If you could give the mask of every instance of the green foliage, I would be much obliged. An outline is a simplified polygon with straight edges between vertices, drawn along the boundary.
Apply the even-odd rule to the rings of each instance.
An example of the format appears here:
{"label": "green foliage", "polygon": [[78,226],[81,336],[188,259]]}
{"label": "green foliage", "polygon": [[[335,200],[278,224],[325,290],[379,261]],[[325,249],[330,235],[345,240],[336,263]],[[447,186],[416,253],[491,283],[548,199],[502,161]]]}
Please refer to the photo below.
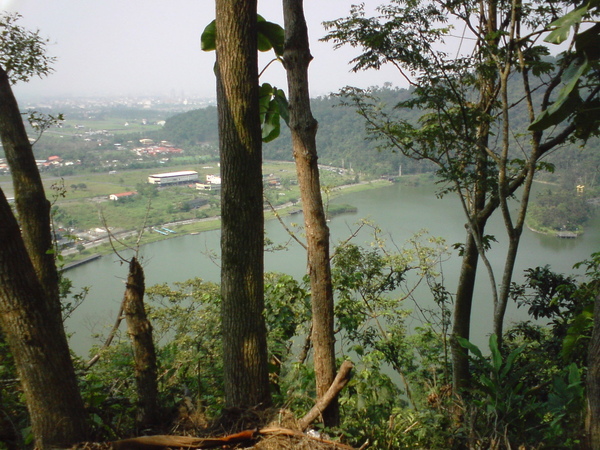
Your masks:
{"label": "green foliage", "polygon": [[0,65],[6,72],[12,84],[21,81],[26,82],[34,76],[45,76],[52,72],[51,66],[55,59],[46,55],[46,46],[49,41],[39,36],[39,31],[33,32],[26,30],[15,23],[22,17],[18,13],[11,14],[4,11],[0,16]]}
{"label": "green foliage", "polygon": [[218,285],[197,278],[176,284],[173,289],[165,284],[153,286],[147,290],[149,302],[149,316],[154,328],[154,339],[159,343],[157,351],[162,376],[161,391],[166,398],[166,404],[174,406],[178,398],[188,391],[204,413],[211,417],[215,415],[222,406],[223,386],[220,314],[220,297]]}
{"label": "green foliage", "polygon": [[536,345],[536,339],[527,339],[517,347],[502,353],[499,348],[496,336],[492,335],[489,340],[490,356],[484,356],[479,348],[466,340],[458,337],[460,345],[472,352],[475,369],[474,388],[469,394],[465,409],[468,427],[465,434],[471,445],[476,444],[480,448],[510,447],[516,445],[537,446],[541,443],[550,448],[573,448],[581,443],[580,434],[583,422],[584,406],[584,389],[580,370],[575,363],[544,374],[540,381],[539,374],[555,362],[538,348],[528,348]]}
{"label": "green foliage", "polygon": [[[335,311],[343,341],[348,343],[351,349],[364,356],[370,352],[378,352],[393,369],[403,377],[416,370],[416,356],[412,350],[412,343],[408,337],[405,321],[410,312],[405,309],[404,302],[411,299],[416,286],[423,281],[434,287],[439,265],[446,252],[445,243],[440,240],[417,235],[409,241],[402,251],[390,253],[385,249],[384,242],[376,235],[376,248],[366,249],[350,244],[336,249],[333,262],[332,275],[337,297]],[[439,339],[443,341],[448,318],[445,314],[436,318],[432,315],[425,318],[427,322],[441,327]]]}
{"label": "green foliage", "polygon": [[[525,283],[521,285],[514,284],[511,288],[511,296],[516,302],[518,307],[527,306],[529,315],[536,319],[549,320],[548,327],[549,335],[545,336],[535,332],[529,324],[521,324],[507,332],[510,337],[519,334],[535,342],[548,360],[543,365],[549,365],[558,370],[559,361],[575,362],[582,366],[586,364],[587,347],[591,333],[594,297],[598,293],[594,281],[578,283],[575,278],[552,272],[549,266],[545,266],[525,270]],[[595,273],[593,267],[587,275],[593,277]]]}
{"label": "green foliage", "polygon": [[[284,91],[276,88],[267,83],[263,83],[259,88],[259,107],[260,121],[262,129],[262,138],[263,142],[269,142],[277,138],[280,133],[280,118],[283,118],[287,124],[289,119],[288,104]],[[262,52],[273,50],[278,60],[283,56],[284,44],[284,31],[282,27],[274,23],[266,21],[262,16],[258,15],[257,20],[257,28],[258,50]],[[205,51],[211,51],[216,50],[216,20],[213,20],[204,30],[201,37],[201,48]]]}
{"label": "green foliage", "polygon": [[142,183],[144,182],[136,184],[136,190],[140,196],[144,197],[148,199],[152,199],[158,197],[159,191],[157,185],[148,183]]}
{"label": "green foliage", "polygon": [[590,69],[590,65],[586,57],[581,60],[574,60],[563,74],[562,79],[564,86],[560,91],[556,100],[549,108],[542,112],[536,120],[529,127],[530,130],[537,131],[542,131],[552,126],[558,125],[568,118],[584,104],[578,93],[577,87],[582,76]]}
{"label": "green foliage", "polygon": [[[447,432],[433,431],[435,427],[449,424],[450,416],[441,410],[446,397],[438,403],[440,411],[428,408],[428,396],[439,398],[449,380],[449,367],[447,337],[450,314],[447,308],[448,295],[437,281],[439,266],[447,250],[444,242],[421,233],[409,240],[404,247],[390,253],[375,226],[373,248],[363,248],[349,244],[336,249],[332,271],[337,300],[335,310],[342,348],[358,357],[357,372],[340,402],[344,410],[344,430],[354,437],[357,446],[369,438],[377,448],[414,448],[428,445],[446,447],[453,432],[446,426]],[[427,284],[438,308],[429,311],[419,306],[413,296],[420,284]],[[407,325],[408,318],[416,319],[407,308],[406,302],[413,300],[417,306],[417,318],[423,325],[412,330]],[[419,298],[427,294],[420,290]],[[373,418],[367,424],[364,417]]]}
{"label": "green foliage", "polygon": [[265,319],[266,323],[269,355],[270,377],[273,390],[281,403],[287,401],[288,391],[281,391],[281,385],[286,383],[285,379],[289,376],[289,372],[295,372],[300,369],[290,369],[290,363],[289,359],[293,356],[292,347],[295,338],[304,336],[309,333],[308,326],[310,319],[310,298],[305,286],[289,275],[278,273],[266,273],[265,278]]}
{"label": "green foliage", "polygon": [[[540,114],[536,120],[530,125],[529,130],[540,131],[560,124],[569,118],[573,118],[573,122],[577,125],[577,136],[586,140],[592,135],[597,135],[600,122],[597,117],[600,110],[600,102],[597,97],[599,88],[597,73],[598,65],[600,61],[600,24],[597,19],[600,6],[597,0],[589,0],[552,22],[548,27],[552,30],[544,41],[554,44],[560,44],[565,42],[572,30],[576,34],[574,39],[575,45],[574,57],[562,75],[562,80],[563,85],[551,106]],[[585,22],[594,24],[580,32],[580,25]]]}
{"label": "green foliage", "polygon": [[598,254],[594,254],[591,259],[576,266],[587,266],[586,280],[580,281],[574,278],[551,272],[548,266],[526,270],[526,284],[514,288],[512,294],[519,306],[528,305],[531,317],[547,320],[549,325],[543,326],[524,322],[516,325],[507,331],[504,341],[507,349],[524,348],[519,359],[527,362],[521,379],[532,397],[530,401],[539,405],[537,426],[531,430],[530,442],[542,442],[553,448],[576,448],[581,442],[585,409],[583,381],[581,375],[585,373],[588,345],[592,329],[594,300],[598,294]]}
{"label": "green foliage", "polygon": [[93,431],[93,438],[98,441],[105,440],[111,440],[130,435],[135,428],[135,422],[136,412],[133,400],[136,396],[135,389],[133,359],[130,343],[125,340],[117,343],[106,351],[95,366],[90,370],[85,372],[80,381],[80,388],[82,397],[89,415],[90,427]]}
{"label": "green foliage", "polygon": [[581,377],[581,370],[573,363],[566,367],[554,377],[546,406],[547,411],[544,417],[544,422],[548,427],[545,433],[546,443],[564,448],[573,448],[583,442],[577,432],[582,429],[582,424],[585,413],[585,394],[584,383]]}
{"label": "green foliage", "polygon": [[[160,284],[148,288],[146,306],[152,324],[159,365],[160,402],[165,420],[177,420],[177,410],[184,404],[194,409],[194,420],[204,423],[218,416],[224,406],[220,302],[220,290],[218,285],[196,278],[172,285]],[[85,376],[82,382],[84,398],[92,414],[92,418],[98,436],[107,437],[126,436],[133,427],[134,407],[130,399],[135,398],[131,344],[125,340],[112,346],[102,354],[100,360]],[[307,294],[302,285],[289,276],[281,274],[267,274],[265,278],[265,299],[269,346],[271,359],[271,377],[273,388],[278,392],[283,379],[288,375],[293,338],[307,331],[301,327],[308,321],[310,307]],[[279,399],[282,403],[285,399],[280,395]],[[310,397],[306,397],[307,406]]]}
{"label": "green foliage", "polygon": [[471,415],[472,438],[481,443],[484,447],[497,445],[502,441],[507,446],[529,442],[536,427],[539,427],[539,414],[542,406],[533,399],[529,388],[522,379],[526,369],[522,364],[518,364],[520,356],[526,346],[521,346],[513,350],[505,357],[501,354],[498,344],[497,335],[491,334],[489,341],[489,346],[491,353],[489,358],[484,357],[480,349],[465,339],[458,337],[460,345],[467,349],[474,355],[472,360],[476,370],[474,381],[474,389],[470,394],[469,399]]}

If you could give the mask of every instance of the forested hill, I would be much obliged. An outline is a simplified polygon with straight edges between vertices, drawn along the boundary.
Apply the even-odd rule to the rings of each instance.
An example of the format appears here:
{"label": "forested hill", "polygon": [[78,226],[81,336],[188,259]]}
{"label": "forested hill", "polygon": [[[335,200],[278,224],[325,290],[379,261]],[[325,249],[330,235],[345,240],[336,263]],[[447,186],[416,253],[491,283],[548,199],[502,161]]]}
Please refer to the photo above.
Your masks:
{"label": "forested hill", "polygon": [[[320,163],[353,169],[375,175],[396,175],[401,165],[403,174],[415,173],[436,170],[433,165],[414,161],[389,149],[379,150],[377,141],[366,139],[365,121],[352,106],[341,106],[340,97],[329,96],[313,99],[311,103],[313,114],[318,121],[317,146]],[[581,183],[591,187],[600,184],[600,153],[598,139],[592,139],[583,147],[572,145],[570,149],[562,149],[552,154],[547,160],[557,165],[556,174],[540,174],[550,181],[558,181],[558,173],[562,182],[572,186]],[[162,139],[167,139],[185,148],[197,148],[207,143],[216,145],[218,137],[217,110],[214,106],[177,115],[168,119],[161,133]],[[289,129],[283,123],[281,136],[272,142],[265,144],[263,148],[265,159],[284,160],[292,160],[291,140]],[[393,106],[410,95],[409,90],[387,87],[381,87],[373,94],[380,99],[382,104]],[[525,128],[527,121],[527,112],[520,104],[512,112],[512,124],[517,128],[521,125]],[[420,116],[420,111],[400,110],[395,113],[416,117]],[[517,85],[511,94],[517,97],[521,94]]]}
{"label": "forested hill", "polygon": [[[340,99],[332,96],[315,98],[311,102],[313,114],[319,123],[317,138],[317,145],[320,163],[353,169],[379,175],[397,175],[401,164],[403,173],[412,173],[433,169],[422,163],[418,163],[390,150],[378,151],[376,142],[366,140],[365,121],[352,107],[340,106]],[[218,139],[217,114],[216,106],[176,115],[167,120],[161,134],[164,138],[184,147],[196,147],[206,143],[216,143]],[[291,140],[289,129],[283,123],[281,136],[274,141],[263,145],[264,158],[276,160],[292,160]],[[392,105],[409,95],[408,90],[383,88],[377,94],[385,103]]]}

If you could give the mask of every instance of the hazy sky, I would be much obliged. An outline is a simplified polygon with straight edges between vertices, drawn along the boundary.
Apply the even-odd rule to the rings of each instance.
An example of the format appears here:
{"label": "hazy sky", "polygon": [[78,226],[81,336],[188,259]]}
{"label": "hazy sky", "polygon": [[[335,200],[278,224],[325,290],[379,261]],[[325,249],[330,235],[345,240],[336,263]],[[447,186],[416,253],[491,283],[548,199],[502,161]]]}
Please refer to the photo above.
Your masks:
{"label": "hazy sky", "polygon": [[[4,10],[19,12],[23,17],[20,24],[30,29],[40,29],[41,35],[50,39],[49,53],[57,58],[55,72],[48,77],[18,84],[15,88],[16,94],[36,97],[163,94],[215,96],[215,85],[213,69],[215,54],[200,51],[200,36],[203,29],[214,17],[214,0],[0,0],[0,6]],[[377,72],[350,73],[348,62],[358,51],[350,48],[334,51],[331,43],[317,42],[325,33],[321,21],[347,16],[351,5],[359,0],[305,0],[305,10],[311,38],[311,52],[315,58],[310,67],[311,96],[316,96],[334,92],[346,85],[365,87],[382,84],[388,80],[401,87],[402,81],[393,67]],[[280,0],[259,0],[259,13],[268,20],[283,24]],[[285,88],[285,74],[281,66],[273,64],[260,79]],[[382,4],[383,0],[363,0],[369,9]]]}

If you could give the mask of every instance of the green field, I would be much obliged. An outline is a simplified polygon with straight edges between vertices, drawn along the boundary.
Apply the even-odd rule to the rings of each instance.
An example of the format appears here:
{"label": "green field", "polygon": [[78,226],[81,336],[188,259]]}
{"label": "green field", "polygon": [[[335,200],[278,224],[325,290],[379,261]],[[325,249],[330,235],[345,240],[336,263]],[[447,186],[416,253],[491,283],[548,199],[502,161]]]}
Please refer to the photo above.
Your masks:
{"label": "green field", "polygon": [[[213,192],[201,192],[187,186],[177,186],[161,188],[154,192],[144,192],[130,199],[116,202],[107,200],[109,195],[148,187],[147,178],[150,174],[157,173],[157,170],[142,169],[138,170],[118,172],[114,174],[89,174],[64,178],[45,178],[44,184],[49,196],[57,211],[56,221],[63,226],[83,230],[102,226],[102,216],[108,225],[120,230],[136,229],[145,224],[149,226],[172,222],[203,218],[218,215],[220,196]],[[273,206],[297,201],[300,196],[296,181],[295,165],[290,162],[267,162],[263,168],[264,174],[279,178],[282,186],[265,189],[265,195]],[[198,171],[200,180],[204,180],[208,174],[219,174],[219,169],[216,163],[200,166],[170,166],[167,171],[192,170]],[[325,177],[328,184],[334,186],[348,183],[350,179],[337,174],[327,173]],[[187,203],[200,198],[208,200],[208,204],[198,209],[190,209]]]}
{"label": "green field", "polygon": [[127,121],[121,118],[112,118],[96,120],[80,120],[74,119],[70,120],[67,116],[60,129],[53,129],[50,134],[67,136],[81,134],[90,131],[96,131],[105,130],[109,133],[113,134],[134,133],[141,133],[159,130],[163,127],[150,121],[145,125],[138,121]]}

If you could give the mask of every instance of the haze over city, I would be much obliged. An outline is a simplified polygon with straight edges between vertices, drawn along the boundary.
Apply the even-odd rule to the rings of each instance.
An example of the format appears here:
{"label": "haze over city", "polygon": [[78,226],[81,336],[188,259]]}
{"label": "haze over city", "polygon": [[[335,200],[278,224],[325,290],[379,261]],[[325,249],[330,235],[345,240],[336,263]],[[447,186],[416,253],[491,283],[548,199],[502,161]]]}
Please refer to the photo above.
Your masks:
{"label": "haze over city", "polygon": [[[48,53],[56,58],[53,73],[45,78],[17,84],[15,90],[18,97],[29,99],[74,96],[156,95],[215,97],[215,85],[213,69],[216,54],[200,51],[200,36],[203,29],[215,16],[214,0],[176,0],[169,2],[130,0],[126,1],[58,0],[51,2],[36,0],[0,0],[2,10],[22,14],[20,24],[32,30],[38,29],[41,35],[49,40]],[[326,32],[321,22],[346,16],[355,1],[336,0],[328,2],[306,1],[305,8],[314,59],[310,67],[311,96],[326,95],[346,85],[365,87],[391,82],[400,86],[403,81],[394,68],[388,67],[376,72],[351,73],[348,62],[359,53],[357,49],[346,48],[333,51],[333,43],[319,42]],[[283,25],[281,0],[261,0],[259,4],[259,13],[269,20]],[[272,64],[263,76],[264,80],[285,88],[285,73],[280,65]],[[262,56],[260,66],[265,67],[273,53]],[[368,1],[367,10],[372,11],[381,1]]]}

